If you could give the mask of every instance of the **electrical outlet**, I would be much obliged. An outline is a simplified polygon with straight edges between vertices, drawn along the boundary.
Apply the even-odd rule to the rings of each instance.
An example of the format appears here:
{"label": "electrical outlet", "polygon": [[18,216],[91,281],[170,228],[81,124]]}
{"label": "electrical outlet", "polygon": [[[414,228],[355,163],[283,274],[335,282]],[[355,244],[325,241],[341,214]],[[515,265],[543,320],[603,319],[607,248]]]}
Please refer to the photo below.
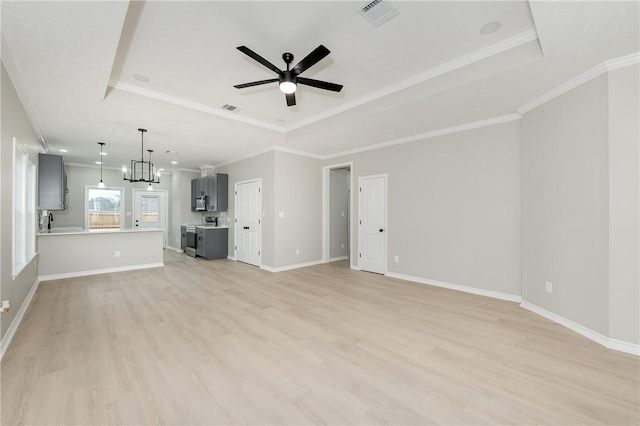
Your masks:
{"label": "electrical outlet", "polygon": [[394,262],[397,263],[399,262],[399,256],[397,255],[395,256],[394,257]]}
{"label": "electrical outlet", "polygon": [[118,258],[120,257],[120,251],[115,251],[115,257]]}
{"label": "electrical outlet", "polygon": [[551,294],[552,292],[552,290],[553,284],[547,281],[545,284],[545,290],[546,292]]}
{"label": "electrical outlet", "polygon": [[341,243],[341,248],[344,248],[344,243]]}
{"label": "electrical outlet", "polygon": [[296,249],[295,253],[296,251],[296,255],[299,255],[300,253],[300,249]]}

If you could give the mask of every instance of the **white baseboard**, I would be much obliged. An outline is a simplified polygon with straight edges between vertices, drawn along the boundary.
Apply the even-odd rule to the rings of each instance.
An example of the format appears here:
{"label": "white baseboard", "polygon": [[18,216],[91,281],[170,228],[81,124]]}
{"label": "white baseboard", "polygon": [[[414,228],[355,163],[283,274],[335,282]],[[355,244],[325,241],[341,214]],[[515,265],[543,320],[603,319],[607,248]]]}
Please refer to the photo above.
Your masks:
{"label": "white baseboard", "polygon": [[350,267],[350,269],[358,271],[362,270],[359,267],[359,266],[351,264]]}
{"label": "white baseboard", "polygon": [[165,266],[163,262],[147,264],[126,266],[92,270],[81,271],[65,273],[46,275],[40,276],[39,279],[41,281],[45,281],[86,276],[109,273],[129,271],[143,269],[161,267]]}
{"label": "white baseboard", "polygon": [[172,246],[168,246],[164,248],[169,249],[177,252],[178,253],[182,253],[183,251],[182,249],[173,247]]}
{"label": "white baseboard", "polygon": [[1,361],[13,338],[23,318],[26,311],[29,306],[41,280],[38,279],[37,278],[27,295],[24,301],[20,307],[14,319],[8,329],[7,332],[0,343],[0,361]]}
{"label": "white baseboard", "polygon": [[335,257],[329,259],[329,262],[332,262],[346,260],[348,259],[348,256],[346,255],[343,256]]}
{"label": "white baseboard", "polygon": [[229,255],[228,254],[227,259],[234,261],[236,261],[236,260],[235,256]]}
{"label": "white baseboard", "polygon": [[609,338],[582,325],[572,321],[538,306],[525,301],[520,302],[521,307],[535,313],[563,326],[601,345],[607,348],[635,355],[640,357],[640,345],[631,343]]}
{"label": "white baseboard", "polygon": [[439,287],[450,289],[492,298],[508,301],[520,303],[522,299],[521,296],[482,289],[458,284],[454,284],[431,279],[395,273],[393,272],[386,272],[386,276],[403,280]]}
{"label": "white baseboard", "polygon": [[322,260],[313,261],[285,266],[281,267],[274,267],[263,265],[260,266],[260,268],[270,272],[281,272],[311,266],[322,264]]}

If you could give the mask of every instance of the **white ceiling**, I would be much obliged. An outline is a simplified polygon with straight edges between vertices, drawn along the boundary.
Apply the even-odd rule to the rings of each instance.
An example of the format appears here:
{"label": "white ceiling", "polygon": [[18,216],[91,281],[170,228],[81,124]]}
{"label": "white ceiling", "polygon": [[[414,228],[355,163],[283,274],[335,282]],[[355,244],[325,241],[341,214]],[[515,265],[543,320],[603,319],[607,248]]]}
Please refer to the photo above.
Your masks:
{"label": "white ceiling", "polygon": [[[146,127],[145,148],[154,149],[154,163],[168,171],[175,168],[192,169],[221,163],[275,145],[320,155],[326,155],[514,113],[516,109],[604,61],[640,51],[639,2],[532,2],[523,1],[393,1],[400,14],[376,29],[355,11],[366,1],[290,1],[286,2],[212,1],[67,1],[45,2],[2,1],[3,59],[26,105],[38,129],[53,154],[66,148],[65,161],[91,164],[99,158],[97,141],[106,141],[105,167],[119,167],[140,156],[139,127]],[[275,77],[274,73],[235,49],[243,44],[283,69],[282,52],[294,53],[294,64],[322,43],[332,52],[302,76],[343,84],[340,94],[300,85],[295,107],[288,107],[276,83],[239,90],[232,85]],[[479,28],[491,21],[500,21],[502,27],[494,34],[482,35]],[[224,103],[240,107],[235,113],[220,109]],[[149,82],[138,81],[134,75],[148,76]]]}

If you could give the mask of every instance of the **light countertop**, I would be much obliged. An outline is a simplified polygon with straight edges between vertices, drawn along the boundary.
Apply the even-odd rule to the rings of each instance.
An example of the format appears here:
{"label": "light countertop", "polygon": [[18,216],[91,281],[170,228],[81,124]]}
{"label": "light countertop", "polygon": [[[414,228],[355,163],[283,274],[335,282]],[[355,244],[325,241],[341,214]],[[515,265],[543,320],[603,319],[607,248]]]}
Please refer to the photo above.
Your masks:
{"label": "light countertop", "polygon": [[153,232],[164,231],[163,229],[157,228],[141,228],[133,229],[129,228],[125,229],[93,229],[89,230],[79,227],[66,227],[64,228],[54,228],[41,231],[36,235],[41,236],[64,235],[92,235],[97,234],[120,233],[145,232]]}

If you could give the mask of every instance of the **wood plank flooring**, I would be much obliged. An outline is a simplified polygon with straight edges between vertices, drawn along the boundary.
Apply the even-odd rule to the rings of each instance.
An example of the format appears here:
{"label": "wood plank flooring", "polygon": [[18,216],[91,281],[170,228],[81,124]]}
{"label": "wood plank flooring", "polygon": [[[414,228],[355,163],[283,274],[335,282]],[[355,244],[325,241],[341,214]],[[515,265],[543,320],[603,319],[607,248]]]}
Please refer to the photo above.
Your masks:
{"label": "wood plank flooring", "polygon": [[564,328],[511,303],[350,270],[345,261],[274,274],[233,261],[205,261],[166,251],[164,268],[42,282],[1,365],[1,424],[129,425],[164,424],[588,424],[640,424],[640,362],[638,357],[608,350]]}

